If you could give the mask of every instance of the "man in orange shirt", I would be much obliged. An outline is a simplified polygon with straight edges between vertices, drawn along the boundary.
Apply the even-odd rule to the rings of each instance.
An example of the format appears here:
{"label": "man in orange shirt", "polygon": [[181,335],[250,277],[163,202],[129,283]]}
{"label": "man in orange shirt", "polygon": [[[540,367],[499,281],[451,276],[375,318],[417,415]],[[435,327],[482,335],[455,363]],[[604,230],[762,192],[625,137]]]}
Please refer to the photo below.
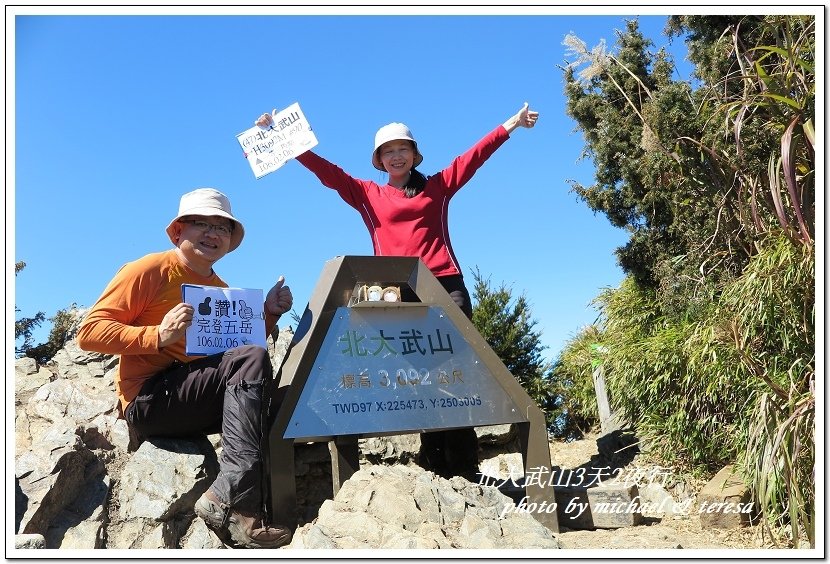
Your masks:
{"label": "man in orange shirt", "polygon": [[[193,305],[181,302],[181,285],[188,284],[228,287],[213,269],[214,263],[238,247],[244,236],[244,226],[232,213],[228,197],[215,189],[201,188],[181,196],[179,212],[166,229],[174,249],[148,255],[122,266],[90,311],[76,336],[81,349],[120,355],[116,384],[120,407],[130,430],[132,448],[148,436],[178,437],[222,431],[222,451],[219,474],[213,484],[197,502],[194,511],[225,540],[248,548],[274,548],[289,542],[292,533],[286,527],[267,524],[263,519],[265,514],[263,440],[272,368],[267,350],[260,346],[246,345],[208,356],[186,356],[184,335],[193,318]],[[264,303],[266,333],[271,333],[281,315],[292,308],[293,297],[282,276],[268,292]]]}

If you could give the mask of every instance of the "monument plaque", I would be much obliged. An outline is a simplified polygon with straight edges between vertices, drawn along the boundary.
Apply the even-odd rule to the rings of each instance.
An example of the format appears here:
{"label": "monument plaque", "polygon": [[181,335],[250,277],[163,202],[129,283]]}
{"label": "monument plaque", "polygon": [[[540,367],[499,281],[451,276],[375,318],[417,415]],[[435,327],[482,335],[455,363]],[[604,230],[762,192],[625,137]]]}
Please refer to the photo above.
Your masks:
{"label": "monument plaque", "polygon": [[[544,415],[423,263],[414,257],[337,257],[326,264],[277,375],[279,410],[270,417],[269,458],[281,463],[269,466],[272,517],[279,523],[295,524],[296,486],[293,471],[293,444],[300,442],[328,442],[332,458],[333,493],[359,468],[357,440],[366,437],[503,424],[517,424],[526,474],[530,468],[551,468]],[[554,502],[553,489],[527,483],[525,490],[531,500]],[[533,515],[554,532],[559,530],[555,512]],[[382,301],[404,295],[418,301]]]}
{"label": "monument plaque", "polygon": [[410,307],[342,307],[337,309],[286,431],[283,437],[306,440],[337,435],[421,431],[426,429],[467,427],[519,422],[524,420],[475,351],[452,324],[441,307],[406,304]]}

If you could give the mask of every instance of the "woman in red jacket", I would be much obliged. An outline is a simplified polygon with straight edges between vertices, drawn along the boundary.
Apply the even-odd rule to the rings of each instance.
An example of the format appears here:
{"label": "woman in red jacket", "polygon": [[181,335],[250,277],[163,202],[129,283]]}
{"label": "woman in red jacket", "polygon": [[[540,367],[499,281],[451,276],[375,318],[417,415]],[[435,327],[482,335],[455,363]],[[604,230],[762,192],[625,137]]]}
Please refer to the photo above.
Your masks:
{"label": "woman in red jacket", "polygon": [[[418,256],[437,278],[466,315],[471,318],[472,312],[469,293],[464,283],[461,268],[452,248],[448,227],[448,205],[453,195],[470,180],[479,167],[509,138],[510,133],[518,127],[533,128],[538,118],[538,112],[530,111],[526,102],[521,110],[493,130],[438,174],[427,177],[416,169],[423,159],[411,131],[403,123],[392,123],[378,129],[371,160],[374,167],[389,174],[388,184],[380,185],[373,181],[354,178],[332,163],[311,151],[302,154],[296,159],[317,176],[322,184],[337,191],[343,200],[360,213],[372,239],[374,256]],[[274,122],[271,114],[264,113],[255,123],[261,127],[271,127]]]}
{"label": "woman in red jacket", "polygon": [[[424,159],[408,126],[401,123],[391,123],[379,129],[376,135],[371,161],[375,169],[389,173],[388,182],[382,186],[373,181],[354,178],[335,165],[311,151],[298,155],[297,160],[317,176],[322,184],[337,191],[342,199],[360,213],[372,239],[375,256],[418,256],[431,271],[468,318],[472,318],[472,307],[459,264],[451,245],[448,227],[448,205],[453,195],[466,184],[484,163],[508,138],[517,127],[533,128],[538,118],[538,112],[530,111],[526,102],[519,111],[489,133],[440,172],[428,177],[415,169]],[[462,475],[473,479],[478,470],[478,449],[474,428],[458,429],[421,434],[421,463],[438,474],[448,478],[455,475]],[[265,113],[255,123],[262,128],[274,125],[272,114]],[[410,288],[401,288],[403,301],[417,301]]]}

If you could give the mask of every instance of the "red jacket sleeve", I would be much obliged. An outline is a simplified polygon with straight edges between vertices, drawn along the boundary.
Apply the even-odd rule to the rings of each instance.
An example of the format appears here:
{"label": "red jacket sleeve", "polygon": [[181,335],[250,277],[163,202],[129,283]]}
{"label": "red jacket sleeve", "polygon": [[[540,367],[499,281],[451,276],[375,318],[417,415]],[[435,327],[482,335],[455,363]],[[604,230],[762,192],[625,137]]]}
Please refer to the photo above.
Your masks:
{"label": "red jacket sleeve", "polygon": [[310,151],[308,151],[296,157],[297,161],[318,177],[323,186],[336,190],[343,200],[354,208],[360,210],[360,207],[365,200],[365,191],[364,182],[349,175],[336,165]]}
{"label": "red jacket sleeve", "polygon": [[499,125],[467,151],[454,159],[452,163],[440,173],[443,183],[450,194],[454,194],[470,180],[475,173],[500,146],[509,139],[509,134],[503,126]]}

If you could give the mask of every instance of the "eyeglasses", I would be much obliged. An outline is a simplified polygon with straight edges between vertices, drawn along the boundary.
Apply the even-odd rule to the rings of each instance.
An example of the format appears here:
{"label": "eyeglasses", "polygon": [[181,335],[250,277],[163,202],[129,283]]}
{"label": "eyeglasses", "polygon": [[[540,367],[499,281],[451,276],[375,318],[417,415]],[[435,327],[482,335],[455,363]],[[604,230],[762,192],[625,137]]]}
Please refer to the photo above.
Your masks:
{"label": "eyeglasses", "polygon": [[197,220],[181,220],[182,223],[187,223],[192,225],[202,232],[207,233],[213,230],[218,235],[224,237],[230,237],[233,230],[231,226],[220,224],[212,224],[205,221]]}

